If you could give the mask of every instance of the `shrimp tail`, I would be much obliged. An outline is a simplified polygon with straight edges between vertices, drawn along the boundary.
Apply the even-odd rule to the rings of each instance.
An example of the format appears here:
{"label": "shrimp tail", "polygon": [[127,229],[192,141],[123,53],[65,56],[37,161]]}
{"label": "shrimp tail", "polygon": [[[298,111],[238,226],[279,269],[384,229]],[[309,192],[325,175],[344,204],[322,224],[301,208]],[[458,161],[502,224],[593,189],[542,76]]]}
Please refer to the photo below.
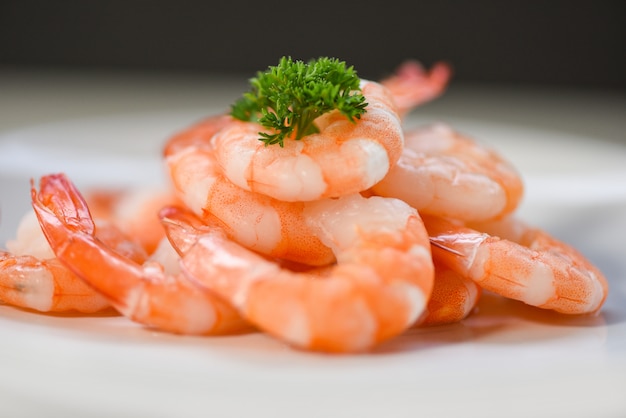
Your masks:
{"label": "shrimp tail", "polygon": [[[95,234],[96,228],[87,205],[77,189],[64,174],[58,173],[42,177],[40,180],[40,192],[38,196],[34,180],[31,179],[31,197],[35,211],[39,217],[44,217],[50,225],[54,225],[54,228],[49,228],[44,231],[48,239],[58,243],[64,234],[58,235],[62,228],[66,228],[72,231],[80,231],[90,234]],[[43,210],[47,208],[50,210]]]}
{"label": "shrimp tail", "polygon": [[159,217],[163,225],[167,232],[167,237],[178,254],[182,256],[187,253],[190,249],[198,240],[202,234],[208,232],[208,228],[193,214],[176,206],[169,206],[162,209],[159,213]]}
{"label": "shrimp tail", "polygon": [[400,115],[406,115],[414,108],[420,105],[433,100],[443,94],[452,77],[453,73],[451,65],[445,62],[437,62],[432,66],[430,70],[426,70],[421,63],[415,60],[406,60],[395,70],[394,74],[381,81],[381,84],[389,90],[394,98]]}

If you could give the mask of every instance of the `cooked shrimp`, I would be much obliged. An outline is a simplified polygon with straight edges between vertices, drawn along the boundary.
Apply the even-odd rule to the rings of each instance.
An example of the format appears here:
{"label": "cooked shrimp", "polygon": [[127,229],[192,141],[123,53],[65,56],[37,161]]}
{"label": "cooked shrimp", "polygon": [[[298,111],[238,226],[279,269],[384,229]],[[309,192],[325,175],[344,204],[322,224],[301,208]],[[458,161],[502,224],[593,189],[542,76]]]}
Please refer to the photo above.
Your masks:
{"label": "cooked shrimp", "polygon": [[493,150],[472,140],[443,124],[434,124],[407,131],[405,135],[405,148],[398,162],[389,172],[382,181],[372,187],[374,194],[402,199],[423,213],[469,221],[481,221],[503,216],[514,211],[523,196],[523,182],[517,171],[508,161]]}
{"label": "cooked shrimp", "polygon": [[215,133],[232,122],[229,116],[216,116],[205,120],[181,132],[169,140],[164,151],[166,163],[174,186],[184,204],[200,217],[205,218],[209,214],[218,218],[229,237],[249,248],[272,257],[287,259],[313,265],[324,265],[334,262],[334,254],[309,229],[303,217],[304,204],[283,202],[266,196],[241,189],[225,178],[216,160],[211,140]]}
{"label": "cooked shrimp", "polygon": [[365,190],[382,179],[399,158],[403,147],[403,134],[400,120],[391,96],[386,89],[376,82],[361,81],[362,92],[368,103],[366,112],[355,123],[336,111],[324,114],[314,120],[319,132],[305,136],[299,140],[286,140],[283,146],[266,146],[259,138],[259,132],[265,130],[258,123],[234,121],[217,132],[213,138],[217,160],[227,178],[243,189],[285,201],[309,201],[327,197],[335,197]]}
{"label": "cooked shrimp", "polygon": [[186,213],[175,209],[169,210],[164,219],[170,239],[183,256],[183,270],[200,284],[218,293],[239,310],[242,316],[261,329],[296,347],[321,351],[340,352],[366,350],[379,342],[399,334],[413,324],[423,311],[432,290],[433,268],[428,237],[417,212],[399,200],[376,197],[366,199],[358,194],[308,203],[305,213],[311,226],[324,242],[336,252],[337,264],[328,269],[325,275],[289,270],[229,240],[217,221],[200,230],[189,224]]}
{"label": "cooked shrimp", "polygon": [[[440,261],[459,274],[473,280],[482,288],[512,299],[519,300],[527,304],[568,314],[592,313],[600,309],[607,295],[608,289],[607,281],[600,271],[572,247],[551,237],[545,232],[528,226],[516,219],[510,217],[491,225],[503,238],[468,228],[459,222],[433,217],[425,216],[424,221],[434,246],[432,252]],[[489,224],[482,224],[486,229]]]}
{"label": "cooked shrimp", "polygon": [[[94,313],[111,307],[106,299],[69,270],[56,258],[43,234],[33,211],[29,211],[24,217],[18,228],[16,239],[7,242],[8,252],[0,251],[0,298],[4,303],[19,307],[45,312],[53,312],[76,311],[84,313]],[[101,222],[98,232],[99,237],[110,246],[138,261],[144,260],[146,255],[142,248],[130,241],[113,225]]]}
{"label": "cooked shrimp", "polygon": [[417,106],[434,99],[442,94],[447,86],[452,75],[452,69],[447,63],[441,62],[435,63],[431,69],[427,71],[418,61],[412,60],[408,60],[401,64],[392,75],[382,80],[381,84],[387,88],[391,93],[396,104],[400,117],[404,116]]}
{"label": "cooked shrimp", "polygon": [[[247,326],[234,309],[210,292],[190,283],[183,274],[167,274],[164,265],[152,259],[142,265],[117,252],[94,236],[94,225],[85,202],[73,184],[64,175],[51,175],[41,178],[39,194],[33,186],[32,193],[33,204],[43,230],[56,255],[67,267],[101,293],[123,315],[139,323],[165,331],[184,334],[201,334],[237,331]],[[167,257],[167,250],[159,250],[158,255]]]}
{"label": "cooked shrimp", "polygon": [[448,267],[443,263],[439,262],[435,253],[433,259],[435,270],[435,277],[433,290],[425,311],[422,317],[417,321],[416,326],[431,326],[448,324],[458,322],[466,318],[476,307],[482,292],[481,288],[475,282],[460,275]]}

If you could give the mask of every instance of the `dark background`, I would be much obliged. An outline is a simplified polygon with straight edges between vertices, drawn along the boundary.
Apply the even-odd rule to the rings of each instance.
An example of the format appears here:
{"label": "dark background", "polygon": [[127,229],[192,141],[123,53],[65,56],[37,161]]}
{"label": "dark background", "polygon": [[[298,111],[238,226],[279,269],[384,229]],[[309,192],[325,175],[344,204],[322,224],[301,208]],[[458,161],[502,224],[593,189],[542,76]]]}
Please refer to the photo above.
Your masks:
{"label": "dark background", "polygon": [[0,68],[84,71],[131,71],[206,74],[228,74],[245,77],[276,63],[282,54],[305,60],[322,55],[337,57],[354,66],[362,77],[374,79],[384,76],[404,59],[415,58],[428,65],[438,60],[446,60],[454,66],[455,81],[542,85],[626,91],[625,41],[626,1],[355,1],[217,1],[116,0],[102,1],[76,0],[0,0]]}

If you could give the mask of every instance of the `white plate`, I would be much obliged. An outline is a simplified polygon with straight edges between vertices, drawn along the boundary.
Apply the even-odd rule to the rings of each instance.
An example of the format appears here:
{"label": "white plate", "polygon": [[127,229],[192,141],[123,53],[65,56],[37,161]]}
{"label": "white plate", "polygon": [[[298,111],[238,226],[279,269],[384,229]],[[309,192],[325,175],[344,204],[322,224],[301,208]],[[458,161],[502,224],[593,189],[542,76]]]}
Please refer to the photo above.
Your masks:
{"label": "white plate", "polygon": [[[626,232],[626,169],[626,148],[584,138],[567,138],[557,133],[474,121],[453,121],[456,127],[498,148],[518,166],[526,179],[527,194],[519,214],[577,247],[605,272],[612,288],[603,310],[596,316],[567,318],[487,296],[483,298],[478,312],[460,324],[411,331],[365,355],[331,356],[295,351],[262,334],[215,337],[181,337],[144,329],[119,316],[82,317],[38,314],[0,305],[0,400],[4,416],[79,416],[83,417],[262,416],[272,417],[367,416],[480,416],[617,417],[626,414],[626,261],[623,238]],[[160,160],[160,147],[168,135],[203,116],[201,112],[137,115],[81,120],[36,127],[0,135],[0,243],[11,237],[21,214],[28,208],[28,179],[52,172],[65,171],[81,188],[93,185],[158,184],[164,181]]]}

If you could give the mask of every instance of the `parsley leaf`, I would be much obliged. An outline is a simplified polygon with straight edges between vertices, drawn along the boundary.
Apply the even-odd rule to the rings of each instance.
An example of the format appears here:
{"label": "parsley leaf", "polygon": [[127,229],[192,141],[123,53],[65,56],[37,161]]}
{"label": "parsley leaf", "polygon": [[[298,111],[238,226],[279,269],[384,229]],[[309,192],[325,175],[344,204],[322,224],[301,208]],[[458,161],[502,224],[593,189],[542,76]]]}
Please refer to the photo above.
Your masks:
{"label": "parsley leaf", "polygon": [[260,138],[267,145],[278,144],[282,147],[286,138],[298,140],[307,135],[319,132],[313,121],[321,115],[336,109],[354,123],[366,110],[365,98],[360,92],[360,81],[352,66],[347,67],[345,62],[332,58],[323,57],[306,63],[283,56],[277,66],[271,66],[264,72],[258,72],[256,76],[250,80],[251,90],[243,95],[231,108],[231,115],[235,118],[245,121],[257,122],[272,132],[259,132]]}

